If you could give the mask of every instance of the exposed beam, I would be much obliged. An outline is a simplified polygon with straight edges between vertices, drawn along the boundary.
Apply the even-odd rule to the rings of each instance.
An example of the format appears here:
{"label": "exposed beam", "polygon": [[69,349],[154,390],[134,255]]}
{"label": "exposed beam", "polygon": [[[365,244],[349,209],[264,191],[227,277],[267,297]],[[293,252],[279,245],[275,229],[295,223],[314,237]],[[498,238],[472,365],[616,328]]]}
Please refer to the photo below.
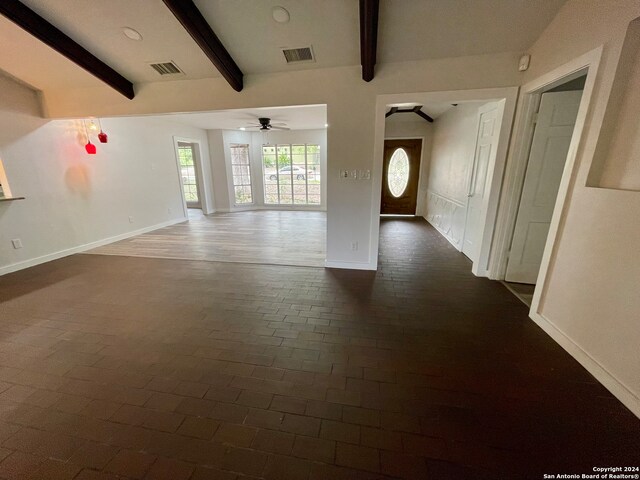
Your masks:
{"label": "exposed beam", "polygon": [[0,13],[26,31],[99,79],[110,86],[129,99],[133,99],[135,94],[132,83],[112,68],[92,54],[56,27],[18,0],[0,0]]}
{"label": "exposed beam", "polygon": [[391,107],[390,111],[385,114],[385,118],[390,116],[398,112],[398,107]]}
{"label": "exposed beam", "polygon": [[385,114],[385,117],[389,117],[397,113],[414,113],[416,114],[428,122],[433,124],[434,119],[427,114],[421,111],[422,106],[416,106],[409,109],[402,109],[402,110],[397,107],[391,107],[390,111]]}
{"label": "exposed beam", "polygon": [[205,54],[228,82],[238,92],[243,89],[243,74],[229,53],[222,44],[206,20],[196,6],[192,0],[163,0],[165,4],[200,47]]}
{"label": "exposed beam", "polygon": [[434,123],[434,119],[425,113],[421,111],[422,106],[416,106],[412,111],[425,120],[430,123]]}
{"label": "exposed beam", "polygon": [[360,41],[362,74],[362,78],[367,82],[371,81],[374,77],[374,69],[376,62],[376,56],[378,27],[379,5],[379,0],[359,0],[360,28]]}

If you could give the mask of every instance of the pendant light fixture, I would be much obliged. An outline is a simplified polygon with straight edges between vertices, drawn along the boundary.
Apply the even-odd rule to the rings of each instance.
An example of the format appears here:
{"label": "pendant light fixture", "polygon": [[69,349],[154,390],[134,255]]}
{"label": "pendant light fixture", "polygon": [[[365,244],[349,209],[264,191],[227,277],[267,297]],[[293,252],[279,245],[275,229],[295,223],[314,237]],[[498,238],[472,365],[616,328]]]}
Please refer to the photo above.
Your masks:
{"label": "pendant light fixture", "polygon": [[91,143],[86,123],[86,120],[84,123],[86,138],[87,136],[87,144],[85,145],[85,149],[87,153],[88,154],[93,155],[97,153],[97,150],[95,145]]}
{"label": "pendant light fixture", "polygon": [[98,133],[98,138],[101,144],[102,143],[107,143],[108,141],[108,137],[106,133],[104,132],[102,128],[100,119],[98,119],[98,120],[100,131],[99,135]]}

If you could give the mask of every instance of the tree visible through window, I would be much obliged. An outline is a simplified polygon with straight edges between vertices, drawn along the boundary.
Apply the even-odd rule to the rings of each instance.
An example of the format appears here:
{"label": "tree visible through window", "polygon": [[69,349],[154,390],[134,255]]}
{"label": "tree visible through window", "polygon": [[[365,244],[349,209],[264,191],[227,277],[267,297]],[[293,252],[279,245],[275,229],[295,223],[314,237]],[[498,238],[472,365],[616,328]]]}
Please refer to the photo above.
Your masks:
{"label": "tree visible through window", "polygon": [[252,193],[251,172],[249,157],[249,145],[239,144],[235,144],[231,146],[231,160],[235,200],[235,205],[249,204],[253,203]]}
{"label": "tree visible through window", "polygon": [[279,144],[277,145],[263,145],[262,151],[265,197],[265,204],[290,205],[320,205],[321,201],[320,154],[320,146],[313,144]]}
{"label": "tree visible through window", "polygon": [[197,176],[194,154],[192,145],[188,143],[178,142],[178,154],[181,174],[181,178],[183,185],[184,193],[187,204],[192,205],[200,204],[199,203]]}

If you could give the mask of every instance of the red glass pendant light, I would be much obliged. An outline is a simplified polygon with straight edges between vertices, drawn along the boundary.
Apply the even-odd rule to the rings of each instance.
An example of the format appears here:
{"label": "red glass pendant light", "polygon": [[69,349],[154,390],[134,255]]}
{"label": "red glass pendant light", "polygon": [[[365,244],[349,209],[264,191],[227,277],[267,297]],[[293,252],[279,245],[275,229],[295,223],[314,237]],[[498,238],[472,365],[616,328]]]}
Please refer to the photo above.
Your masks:
{"label": "red glass pendant light", "polygon": [[102,128],[100,119],[98,119],[98,121],[100,128],[100,133],[98,134],[98,138],[101,144],[102,143],[107,143],[108,141],[108,137],[106,133],[104,132]]}

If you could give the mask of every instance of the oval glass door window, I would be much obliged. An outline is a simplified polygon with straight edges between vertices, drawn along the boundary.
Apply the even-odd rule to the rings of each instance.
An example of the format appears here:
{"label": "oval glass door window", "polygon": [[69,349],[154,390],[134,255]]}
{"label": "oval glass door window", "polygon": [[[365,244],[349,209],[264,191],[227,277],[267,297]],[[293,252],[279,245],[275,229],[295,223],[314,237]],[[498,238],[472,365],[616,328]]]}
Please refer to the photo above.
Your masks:
{"label": "oval glass door window", "polygon": [[389,190],[394,197],[398,198],[404,193],[407,187],[409,179],[409,160],[407,154],[404,149],[398,147],[392,155],[388,167],[387,178]]}

